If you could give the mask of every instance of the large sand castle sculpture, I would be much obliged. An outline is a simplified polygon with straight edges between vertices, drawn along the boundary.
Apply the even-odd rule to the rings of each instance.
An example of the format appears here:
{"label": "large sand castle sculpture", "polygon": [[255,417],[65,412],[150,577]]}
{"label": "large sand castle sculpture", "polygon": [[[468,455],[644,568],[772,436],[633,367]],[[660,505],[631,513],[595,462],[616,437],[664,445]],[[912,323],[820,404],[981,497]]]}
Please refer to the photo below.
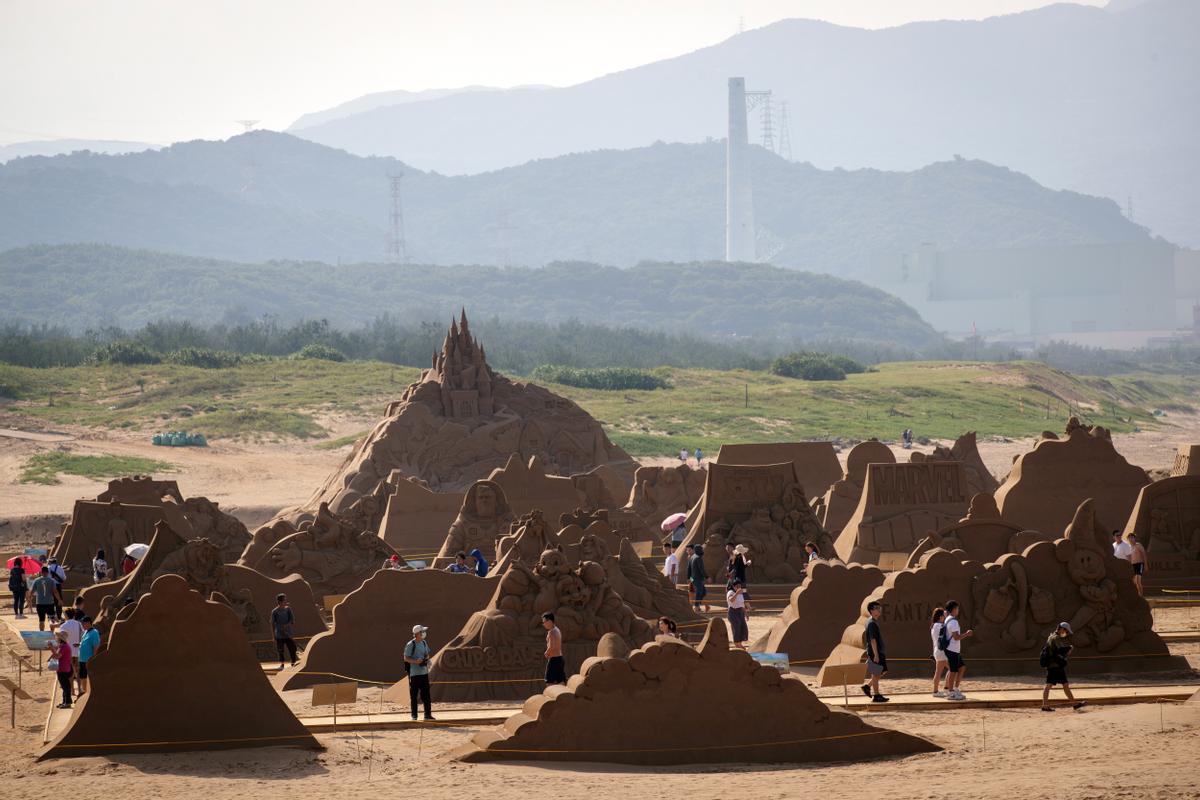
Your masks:
{"label": "large sand castle sculpture", "polygon": [[876,566],[818,562],[809,566],[805,581],[792,592],[788,605],[781,613],[767,633],[752,645],[751,650],[787,654],[790,662],[811,666],[819,666],[841,639],[846,627],[858,618],[862,599],[883,583],[886,574]]}
{"label": "large sand castle sculpture", "polygon": [[453,574],[438,570],[380,570],[333,608],[333,628],[314,637],[307,645],[296,668],[279,673],[272,682],[281,690],[305,688],[316,684],[351,680],[389,684],[404,677],[403,648],[411,637],[412,626],[422,624],[429,628],[428,640],[433,654],[460,631],[472,614],[486,607],[498,584],[498,579],[482,579],[470,574]]}
{"label": "large sand castle sculpture", "polygon": [[251,538],[244,525],[234,517],[221,511],[217,504],[203,497],[183,498],[176,481],[162,481],[143,476],[133,476],[110,481],[107,489],[94,500],[76,500],[71,519],[66,525],[49,553],[68,569],[66,588],[80,588],[92,584],[92,561],[98,550],[104,550],[107,562],[117,571],[127,546],[135,543],[148,544],[159,521],[166,521],[184,540],[204,537],[219,547],[224,561],[234,561]]}
{"label": "large sand castle sculpture", "polygon": [[1171,471],[1171,477],[1193,476],[1200,475],[1200,445],[1194,444],[1180,445]]}
{"label": "large sand castle sculpture", "polygon": [[816,543],[824,556],[832,553],[832,541],[821,527],[809,505],[791,462],[781,464],[753,466],[714,464],[709,466],[705,491],[685,543],[705,545],[706,567],[712,580],[723,581],[724,544],[745,545],[750,551],[749,582],[798,582],[807,562],[804,544],[809,541]]}
{"label": "large sand castle sculpture", "polygon": [[638,467],[635,473],[634,482],[626,508],[640,515],[652,526],[657,526],[666,518],[677,513],[685,513],[695,507],[703,495],[707,474],[706,468],[694,468],[686,464],[666,467],[652,466]]}
{"label": "large sand castle sculpture", "polygon": [[765,465],[791,462],[808,499],[820,497],[843,475],[832,442],[790,442],[786,443],[745,444],[723,444],[717,454],[716,463],[731,465]]}
{"label": "large sand castle sculpture", "polygon": [[[322,503],[363,530],[377,531],[389,491],[385,484],[393,472],[422,479],[434,491],[465,490],[503,464],[516,452],[524,461],[536,455],[549,473],[567,476],[607,464],[632,478],[634,465],[629,455],[609,440],[598,423],[576,404],[537,385],[516,382],[491,370],[482,346],[472,337],[464,311],[460,321],[452,323],[440,353],[433,355],[432,366],[389,407],[384,418],[305,505],[279,514],[294,527],[315,514]],[[378,519],[359,512],[359,505],[372,496]]]}
{"label": "large sand castle sculpture", "polygon": [[989,493],[973,495],[967,516],[934,532],[920,541],[909,557],[906,567],[915,567],[926,552],[938,548],[953,552],[962,559],[984,563],[995,561],[1006,553],[1021,553],[1029,546],[1039,541],[1052,541],[1055,537],[1035,531],[1024,530],[1003,520],[993,497]]}
{"label": "large sand castle sculpture", "polygon": [[[546,550],[532,567],[515,560],[499,580],[496,591],[485,609],[472,615],[459,633],[433,657],[431,687],[434,700],[468,701],[524,698],[537,689],[544,675],[544,631],[541,626],[541,613],[553,612],[563,635],[563,645],[568,671],[576,670],[585,658],[594,653],[601,635],[615,633],[635,647],[654,637],[650,623],[639,617],[610,585],[603,565],[593,562],[572,563],[560,550]],[[384,695],[407,702],[406,682],[402,681]]]}
{"label": "large sand castle sculpture", "polygon": [[1021,554],[1007,554],[991,564],[966,561],[942,549],[925,553],[917,567],[890,574],[881,587],[862,601],[860,619],[845,630],[840,644],[827,657],[826,668],[863,660],[862,633],[869,599],[883,602],[882,627],[891,676],[900,677],[927,675],[931,652],[930,623],[932,609],[954,599],[961,603],[960,623],[975,632],[962,649],[972,675],[1033,674],[1041,670],[1038,657],[1043,643],[1060,621],[1069,621],[1074,631],[1071,671],[1079,674],[1147,672],[1186,668],[1186,660],[1169,654],[1166,644],[1152,629],[1153,621],[1148,603],[1134,589],[1130,564],[1112,556],[1109,529],[1099,522],[1091,500],[1082,502],[1062,539],[1034,543]]}
{"label": "large sand castle sculpture", "polygon": [[[848,453],[845,470],[841,478],[833,483],[824,495],[814,500],[813,507],[821,526],[835,539],[852,517],[859,504],[869,464],[876,463],[897,463],[890,447],[873,439],[856,444]],[[832,556],[832,552],[823,555]]]}
{"label": "large sand castle sculpture", "polygon": [[858,508],[836,539],[837,554],[843,561],[878,564],[893,560],[903,564],[916,546],[928,534],[958,520],[967,513],[970,490],[964,465],[957,461],[926,461],[917,463],[897,464],[876,463],[869,465]]}
{"label": "large sand castle sculpture", "polygon": [[77,704],[65,729],[41,751],[40,758],[139,752],[203,750],[286,745],[313,748],[321,747],[271,686],[252,650],[246,646],[240,622],[226,605],[205,600],[177,575],[164,575],[114,624],[105,648],[90,661],[89,691]]}
{"label": "large sand castle sculpture", "polygon": [[269,615],[279,593],[287,594],[295,616],[294,636],[301,639],[323,632],[326,628],[316,608],[310,586],[297,576],[275,581],[249,568],[223,563],[220,549],[205,538],[185,540],[169,524],[159,521],[150,540],[149,549],[131,572],[117,579],[85,588],[82,592],[85,612],[92,616],[100,631],[107,632],[124,606],[149,591],[154,581],[166,574],[179,575],[203,597],[224,603],[233,610],[246,636],[251,641],[268,646],[273,636]]}
{"label": "large sand castle sculpture", "polygon": [[797,763],[864,760],[939,751],[940,747],[923,738],[867,724],[855,714],[827,707],[797,677],[781,675],[775,668],[760,666],[746,653],[730,650],[723,622],[713,620],[698,650],[676,640],[655,641],[623,657],[602,655],[589,658],[565,686],[551,687],[526,701],[522,710],[497,728],[483,731],[453,753],[459,760],[474,762],[509,759],[663,765],[728,763]]}
{"label": "large sand castle sculpture", "polygon": [[1147,484],[1140,490],[1134,507],[1124,527],[1124,534],[1135,533],[1148,552],[1149,564],[1145,581],[1176,585],[1183,583],[1193,583],[1200,578],[1200,474],[1184,474]]}
{"label": "large sand castle sculpture", "polygon": [[996,494],[996,501],[1004,519],[1027,530],[1060,531],[1068,524],[1075,509],[1084,499],[1093,498],[1097,514],[1115,527],[1128,518],[1141,488],[1151,481],[1144,470],[1127,462],[1114,448],[1110,434],[1105,428],[1084,426],[1074,416],[1068,421],[1065,439],[1046,432],[1033,449],[1017,458],[1010,473]]}

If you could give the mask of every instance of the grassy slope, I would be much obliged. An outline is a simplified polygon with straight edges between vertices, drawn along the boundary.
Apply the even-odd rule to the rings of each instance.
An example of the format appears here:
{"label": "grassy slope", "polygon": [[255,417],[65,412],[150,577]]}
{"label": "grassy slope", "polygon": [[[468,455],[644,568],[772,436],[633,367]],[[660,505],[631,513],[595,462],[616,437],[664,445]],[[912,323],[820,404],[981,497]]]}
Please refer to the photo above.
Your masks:
{"label": "grassy slope", "polygon": [[[613,439],[635,455],[663,454],[698,445],[713,454],[722,442],[830,438],[895,438],[907,426],[919,436],[952,437],[972,428],[982,435],[1024,436],[1060,426],[1069,406],[1082,409],[1088,420],[1121,431],[1153,424],[1152,409],[1185,410],[1190,398],[1200,395],[1199,377],[1134,375],[1105,379],[1073,376],[1038,363],[982,364],[959,362],[911,362],[880,365],[877,372],[850,376],[845,382],[805,382],[752,372],[661,369],[672,385],[670,390],[605,392],[552,385],[553,390],[573,399],[603,422]],[[418,370],[375,363],[281,361],[222,370],[206,370],[166,365],[141,367],[83,367],[40,370],[0,366],[0,392],[19,398],[14,411],[51,422],[146,430],[185,428],[216,438],[242,435],[320,437],[325,433],[316,420],[324,412],[374,417],[418,375]]]}

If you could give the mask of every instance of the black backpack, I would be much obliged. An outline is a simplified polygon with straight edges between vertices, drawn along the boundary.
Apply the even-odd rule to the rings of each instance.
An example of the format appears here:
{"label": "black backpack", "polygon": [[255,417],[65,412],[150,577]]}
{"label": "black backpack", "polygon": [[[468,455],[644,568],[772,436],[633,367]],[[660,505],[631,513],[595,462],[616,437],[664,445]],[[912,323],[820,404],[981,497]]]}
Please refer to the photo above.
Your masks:
{"label": "black backpack", "polygon": [[946,624],[943,622],[937,638],[937,646],[940,651],[944,652],[948,650],[950,639],[947,630]]}
{"label": "black backpack", "polygon": [[1040,653],[1039,659],[1039,663],[1042,668],[1048,668],[1051,663],[1051,653],[1048,641],[1043,647]]}

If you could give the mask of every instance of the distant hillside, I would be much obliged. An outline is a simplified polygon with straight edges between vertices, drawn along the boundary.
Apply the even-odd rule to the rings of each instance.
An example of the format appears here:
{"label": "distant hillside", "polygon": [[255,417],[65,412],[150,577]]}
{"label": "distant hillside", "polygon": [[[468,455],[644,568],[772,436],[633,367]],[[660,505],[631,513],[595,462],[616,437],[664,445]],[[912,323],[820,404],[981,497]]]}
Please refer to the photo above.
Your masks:
{"label": "distant hillside", "polygon": [[[0,168],[0,248],[45,243],[96,242],[244,261],[283,258],[335,262],[379,260],[385,253],[390,205],[388,175],[403,171],[403,209],[410,255],[422,263],[511,263],[536,266],[555,260],[581,260],[627,266],[642,261],[698,261],[719,259],[724,251],[724,145],[718,142],[575,154],[473,176],[450,177],[411,169],[392,159],[359,157],[283,134],[258,132],[219,142],[198,141],[121,157],[86,154],[17,160]],[[959,160],[936,163],[914,172],[821,170],[754,149],[757,217],[774,264],[872,281],[875,264],[892,264],[927,241],[949,249],[1146,240],[1147,232],[1123,218],[1116,203],[1070,192],[1051,192],[1020,173],[978,161]]]}
{"label": "distant hillside", "polygon": [[750,89],[771,89],[776,103],[789,100],[794,157],[825,167],[911,169],[958,154],[1012,167],[1044,184],[1134,202],[1136,218],[1156,233],[1181,244],[1200,245],[1200,135],[1200,46],[1200,3],[1195,0],[1148,0],[1112,3],[1108,9],[1064,4],[978,21],[930,21],[879,30],[864,30],[799,19],[778,22],[683,56],[608,75],[575,86],[537,91],[466,92],[431,100],[376,108],[304,129],[304,137],[364,155],[392,155],[421,168],[456,174],[490,170],[571,152],[644,146],[657,140],[691,142],[725,135],[727,78],[744,75]]}
{"label": "distant hillside", "polygon": [[161,146],[140,142],[113,140],[59,139],[50,140],[18,142],[7,145],[0,145],[0,164],[18,158],[33,156],[52,156],[80,151],[90,151],[95,153],[112,154],[130,153],[156,149]]}
{"label": "distant hillside", "polygon": [[[502,92],[507,90],[486,86],[472,85],[467,87],[414,91],[397,90],[371,93],[320,111],[302,115],[286,130],[296,132],[332,121],[379,108],[413,102],[418,102],[434,100],[465,92]],[[548,88],[540,86],[514,87],[517,91],[529,89]]]}
{"label": "distant hillside", "polygon": [[286,320],[327,318],[333,325],[354,327],[386,313],[410,320],[446,320],[465,305],[478,320],[496,315],[508,321],[553,322],[572,320],[730,337],[747,336],[784,341],[845,338],[921,348],[940,339],[913,309],[891,295],[852,281],[763,265],[714,263],[642,264],[627,270],[582,263],[555,263],[543,269],[374,264],[331,265],[312,262],[273,262],[250,265],[103,246],[28,247],[0,253],[0,321],[50,322],[77,328],[109,324],[132,328],[157,319],[185,319],[206,323],[251,319],[269,313]]}

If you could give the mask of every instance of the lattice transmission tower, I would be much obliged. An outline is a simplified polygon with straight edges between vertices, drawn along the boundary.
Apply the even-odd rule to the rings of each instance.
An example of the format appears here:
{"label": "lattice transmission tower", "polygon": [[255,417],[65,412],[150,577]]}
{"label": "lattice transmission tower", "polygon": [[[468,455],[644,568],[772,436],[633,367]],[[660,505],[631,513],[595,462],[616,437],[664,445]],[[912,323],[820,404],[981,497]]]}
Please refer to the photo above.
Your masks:
{"label": "lattice transmission tower", "polygon": [[788,161],[792,161],[792,152],[790,140],[790,125],[788,113],[788,105],[787,101],[782,101],[781,105],[779,131],[779,147],[778,154],[784,159]]}
{"label": "lattice transmission tower", "polygon": [[409,257],[406,243],[402,197],[402,182],[403,172],[389,175],[391,201],[390,222],[390,230],[388,246],[388,255],[393,263],[408,263]]}

